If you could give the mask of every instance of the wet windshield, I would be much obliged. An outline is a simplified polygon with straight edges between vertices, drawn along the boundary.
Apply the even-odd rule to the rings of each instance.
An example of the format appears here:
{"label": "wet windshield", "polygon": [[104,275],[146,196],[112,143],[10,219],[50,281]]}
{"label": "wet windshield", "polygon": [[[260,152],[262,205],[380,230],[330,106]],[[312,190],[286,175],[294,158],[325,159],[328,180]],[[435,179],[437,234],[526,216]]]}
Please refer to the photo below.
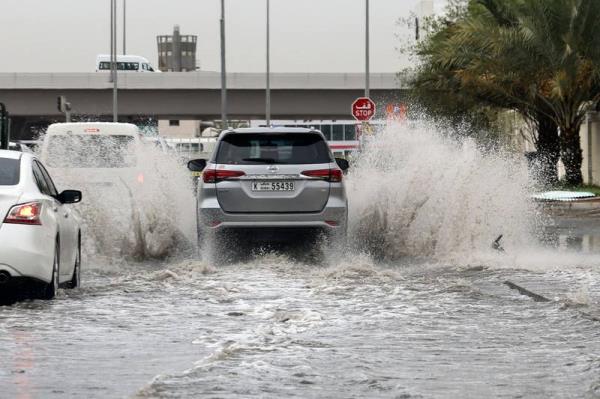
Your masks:
{"label": "wet windshield", "polygon": [[0,158],[0,186],[15,185],[19,183],[20,177],[20,159],[12,159]]}
{"label": "wet windshield", "polygon": [[331,162],[331,156],[327,145],[320,135],[308,133],[286,134],[230,134],[225,137],[219,147],[216,161],[220,164],[241,164],[245,165],[262,164],[308,164],[327,163]]}
{"label": "wet windshield", "polygon": [[47,163],[49,167],[97,168],[118,168],[135,166],[136,160],[133,144],[134,140],[133,136],[123,135],[112,135],[108,136],[96,135],[71,135],[69,136],[54,136],[50,138],[48,149]]}

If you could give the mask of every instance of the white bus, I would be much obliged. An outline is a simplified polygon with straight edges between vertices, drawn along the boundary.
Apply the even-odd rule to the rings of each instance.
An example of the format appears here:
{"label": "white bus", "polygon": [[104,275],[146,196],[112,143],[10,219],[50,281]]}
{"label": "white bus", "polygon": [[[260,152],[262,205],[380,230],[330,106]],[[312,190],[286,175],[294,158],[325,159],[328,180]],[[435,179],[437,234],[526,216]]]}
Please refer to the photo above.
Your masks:
{"label": "white bus", "polygon": [[[134,55],[117,55],[117,71],[134,72],[160,72],[159,70],[155,70],[146,58]],[[96,72],[109,71],[111,70],[111,55],[98,55],[96,59]]]}
{"label": "white bus", "polygon": [[162,138],[168,147],[170,149],[182,159],[188,161],[197,158],[209,158],[216,147],[217,139],[216,137],[199,137],[195,138]]}
{"label": "white bus", "polygon": [[[324,135],[334,155],[338,157],[347,157],[354,151],[358,150],[360,146],[361,123],[354,120],[272,120],[271,125],[275,127],[294,127],[311,128],[321,131]],[[251,127],[266,127],[266,120],[253,120],[249,123]],[[382,121],[373,121],[371,125],[380,125]]]}

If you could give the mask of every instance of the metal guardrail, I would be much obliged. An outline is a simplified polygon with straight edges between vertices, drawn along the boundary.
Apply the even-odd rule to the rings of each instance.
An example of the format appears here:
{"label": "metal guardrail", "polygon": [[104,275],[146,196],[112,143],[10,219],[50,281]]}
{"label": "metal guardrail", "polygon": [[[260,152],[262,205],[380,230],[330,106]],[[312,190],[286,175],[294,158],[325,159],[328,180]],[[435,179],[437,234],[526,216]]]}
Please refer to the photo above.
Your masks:
{"label": "metal guardrail", "polygon": [[[112,88],[107,72],[96,72],[82,73],[0,73],[0,90],[85,90],[108,89]],[[134,73],[119,73],[119,90],[144,90],[148,89],[159,90],[221,90],[221,75],[217,72],[199,72]],[[364,86],[364,74],[360,73],[272,73],[270,81],[272,90],[362,90]],[[265,75],[261,73],[227,73],[228,89],[239,90],[254,90],[265,89]],[[396,73],[371,73],[371,90],[390,90],[407,89]]]}

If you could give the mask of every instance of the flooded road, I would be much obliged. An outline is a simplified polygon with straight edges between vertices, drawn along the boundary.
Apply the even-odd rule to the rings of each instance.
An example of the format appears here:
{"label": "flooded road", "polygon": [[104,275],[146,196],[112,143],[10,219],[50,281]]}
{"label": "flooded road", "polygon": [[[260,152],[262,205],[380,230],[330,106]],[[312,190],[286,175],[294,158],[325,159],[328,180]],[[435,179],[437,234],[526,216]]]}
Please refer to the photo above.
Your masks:
{"label": "flooded road", "polygon": [[[583,267],[538,271],[480,267],[459,267],[436,264],[375,264],[366,256],[328,266],[306,265],[279,255],[263,255],[247,263],[216,268],[197,261],[183,261],[172,264],[128,265],[111,272],[95,270],[86,273],[86,288],[63,292],[54,302],[33,301],[0,308],[0,343],[3,349],[0,377],[3,397],[36,398],[89,397],[307,397],[597,397],[600,393],[600,330],[593,316],[599,303],[600,288],[597,271]],[[552,299],[549,303],[536,302],[503,284],[508,279]]]}
{"label": "flooded road", "polygon": [[[164,246],[170,251],[166,259],[128,260],[117,251],[102,256],[103,247],[86,243],[82,289],[62,290],[54,301],[23,301],[0,307],[0,398],[213,398],[283,397],[316,398],[543,398],[600,397],[600,225],[598,217],[546,216],[530,202],[527,169],[509,155],[483,155],[473,144],[449,142],[426,130],[387,130],[364,151],[347,178],[350,203],[350,244],[316,261],[292,258],[290,254],[262,253],[240,263],[219,265],[194,254]],[[194,228],[190,225],[177,235],[170,226],[141,236],[146,248],[172,241]],[[91,226],[88,237],[112,234],[111,219],[102,211],[99,218],[86,220]],[[143,208],[146,226],[155,226],[166,202],[161,200]],[[191,214],[183,203],[177,208],[181,217],[189,222]],[[491,249],[491,243],[501,234],[503,252]],[[533,292],[537,297],[509,287],[507,281]]]}

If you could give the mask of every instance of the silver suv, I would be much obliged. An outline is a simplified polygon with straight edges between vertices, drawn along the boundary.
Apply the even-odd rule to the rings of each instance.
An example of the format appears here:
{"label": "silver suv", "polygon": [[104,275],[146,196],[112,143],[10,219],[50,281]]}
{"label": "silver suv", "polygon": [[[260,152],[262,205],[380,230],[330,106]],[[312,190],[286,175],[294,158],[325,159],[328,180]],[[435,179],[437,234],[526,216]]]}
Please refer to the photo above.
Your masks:
{"label": "silver suv", "polygon": [[347,199],[342,174],[348,167],[347,160],[334,158],[322,133],[311,129],[295,128],[245,128],[222,131],[210,160],[197,159],[189,162],[187,167],[193,172],[203,172],[199,180],[197,206],[199,244],[209,243],[217,255],[225,249],[221,244],[240,234],[245,234],[239,242],[244,243],[249,241],[268,243],[280,241],[298,241],[304,236],[337,239],[345,237],[347,226]]}

